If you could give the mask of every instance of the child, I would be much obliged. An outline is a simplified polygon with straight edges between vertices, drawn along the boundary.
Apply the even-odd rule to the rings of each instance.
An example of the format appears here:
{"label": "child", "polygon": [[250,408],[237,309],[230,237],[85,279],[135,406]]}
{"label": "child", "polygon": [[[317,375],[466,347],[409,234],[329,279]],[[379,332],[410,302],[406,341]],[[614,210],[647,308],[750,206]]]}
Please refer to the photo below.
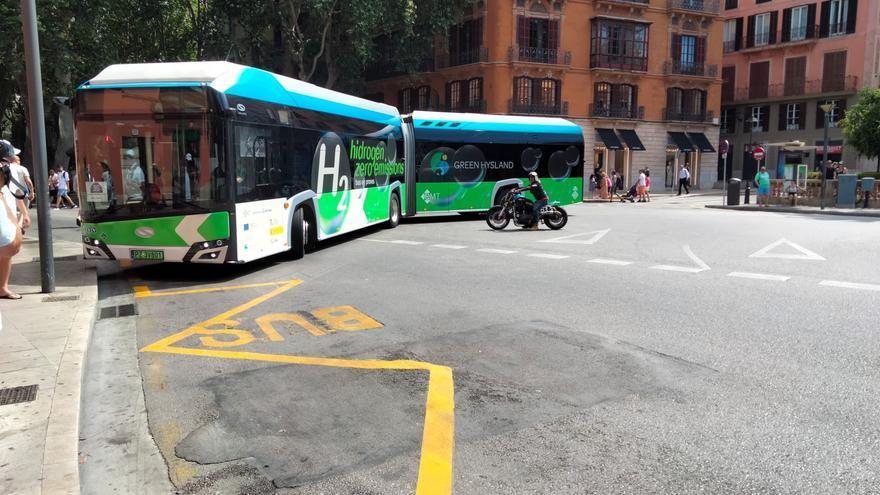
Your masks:
{"label": "child", "polygon": [[796,206],[797,196],[801,191],[801,187],[800,189],[795,180],[789,182],[787,190],[791,205],[792,206]]}

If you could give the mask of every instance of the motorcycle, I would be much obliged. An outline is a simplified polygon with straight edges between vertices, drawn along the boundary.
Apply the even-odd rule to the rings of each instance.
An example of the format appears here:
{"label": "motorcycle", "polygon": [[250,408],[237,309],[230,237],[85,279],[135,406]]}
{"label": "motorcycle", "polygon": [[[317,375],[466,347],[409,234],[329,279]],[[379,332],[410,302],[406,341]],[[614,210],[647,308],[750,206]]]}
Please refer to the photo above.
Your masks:
{"label": "motorcycle", "polygon": [[[487,213],[486,220],[489,227],[495,230],[503,230],[512,219],[514,224],[524,228],[533,227],[533,208],[534,202],[528,199],[521,193],[511,189],[503,195],[498,205],[491,207]],[[541,208],[539,215],[539,222],[543,222],[546,226],[553,230],[558,230],[566,226],[568,214],[556,201]]]}

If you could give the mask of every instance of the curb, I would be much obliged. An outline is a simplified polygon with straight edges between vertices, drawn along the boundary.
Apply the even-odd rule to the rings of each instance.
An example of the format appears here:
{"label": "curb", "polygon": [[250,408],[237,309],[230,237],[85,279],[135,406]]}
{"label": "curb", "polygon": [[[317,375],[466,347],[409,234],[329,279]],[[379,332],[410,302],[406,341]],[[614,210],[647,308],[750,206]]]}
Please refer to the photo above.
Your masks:
{"label": "curb", "polygon": [[816,209],[816,210],[797,209],[782,207],[776,207],[774,206],[761,208],[749,206],[735,206],[713,205],[705,205],[706,208],[727,210],[734,211],[755,211],[818,215],[822,215],[854,217],[880,218],[880,211],[870,211],[862,212],[857,210],[853,211],[823,210]]}
{"label": "curb", "polygon": [[55,388],[48,420],[42,463],[41,489],[43,493],[66,493],[75,495],[80,493],[79,470],[79,421],[83,372],[92,330],[96,320],[98,296],[97,285],[97,268],[93,265],[88,265],[82,260],[82,279],[85,283],[82,287],[82,295],[72,319],[71,329],[57,371]]}

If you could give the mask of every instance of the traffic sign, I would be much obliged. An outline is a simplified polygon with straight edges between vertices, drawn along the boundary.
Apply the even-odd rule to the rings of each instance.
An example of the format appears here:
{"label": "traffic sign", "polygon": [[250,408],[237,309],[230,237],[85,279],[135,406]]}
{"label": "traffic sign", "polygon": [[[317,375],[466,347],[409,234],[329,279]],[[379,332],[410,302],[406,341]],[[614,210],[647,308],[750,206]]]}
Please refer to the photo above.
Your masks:
{"label": "traffic sign", "polygon": [[722,140],[719,147],[720,148],[719,150],[722,155],[726,155],[729,151],[729,141],[725,139],[723,140]]}
{"label": "traffic sign", "polygon": [[752,156],[754,160],[759,161],[764,159],[765,155],[765,151],[763,147],[757,146],[752,151]]}

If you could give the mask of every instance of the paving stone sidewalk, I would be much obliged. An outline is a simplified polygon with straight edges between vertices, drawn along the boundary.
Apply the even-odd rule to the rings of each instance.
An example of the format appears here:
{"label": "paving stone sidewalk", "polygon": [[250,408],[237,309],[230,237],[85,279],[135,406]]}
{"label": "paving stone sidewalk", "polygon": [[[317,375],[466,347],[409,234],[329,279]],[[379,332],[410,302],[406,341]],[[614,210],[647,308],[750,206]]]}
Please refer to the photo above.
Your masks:
{"label": "paving stone sidewalk", "polygon": [[[94,322],[97,300],[96,270],[92,264],[82,260],[80,244],[61,240],[54,241],[56,283],[57,291],[50,295],[41,293],[38,241],[34,238],[26,238],[20,253],[14,259],[10,288],[24,297],[20,300],[0,300],[3,328],[0,332],[0,388],[39,385],[34,401],[0,406],[0,493],[31,494],[79,494],[78,453],[78,431],[82,372],[91,329]],[[36,235],[36,226],[31,231]]]}

